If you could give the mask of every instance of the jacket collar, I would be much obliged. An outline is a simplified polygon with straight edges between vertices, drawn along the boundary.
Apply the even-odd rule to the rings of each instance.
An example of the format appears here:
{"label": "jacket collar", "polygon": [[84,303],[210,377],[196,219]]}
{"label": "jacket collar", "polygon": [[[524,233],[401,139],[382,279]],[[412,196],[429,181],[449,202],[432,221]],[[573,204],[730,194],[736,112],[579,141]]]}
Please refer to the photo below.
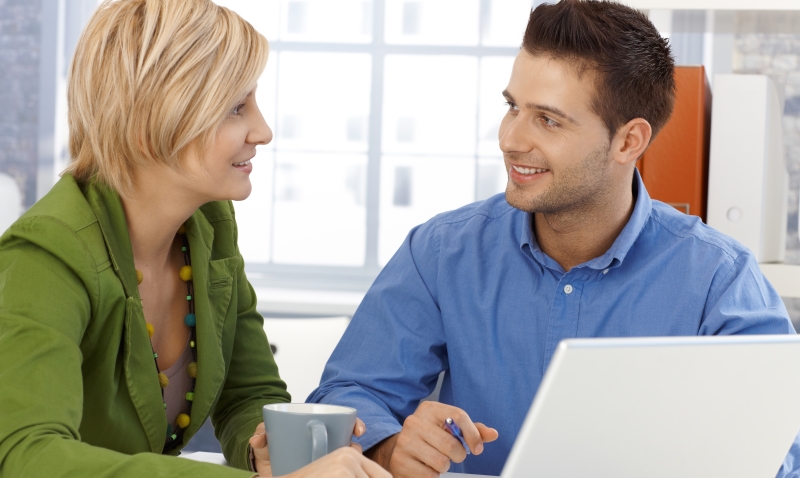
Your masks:
{"label": "jacket collar", "polygon": [[119,195],[110,188],[92,180],[83,188],[86,199],[96,216],[114,269],[122,284],[126,297],[134,297],[139,300],[138,286],[126,216]]}
{"label": "jacket collar", "polygon": [[[98,221],[112,265],[122,285],[127,299],[126,336],[124,342],[125,372],[132,399],[149,439],[153,453],[160,453],[163,448],[167,422],[163,412],[162,399],[152,356],[152,351],[141,307],[132,250],[125,213],[118,193],[94,180],[84,186],[84,194]],[[186,221],[187,235],[189,240],[194,282],[198,367],[190,425],[184,433],[184,443],[198,430],[214,404],[226,375],[222,347],[222,331],[225,314],[211,311],[227,310],[232,294],[233,280],[229,280],[226,285],[215,289],[215,303],[209,300],[209,267],[212,257],[212,245],[215,230],[199,209]],[[222,262],[220,272],[232,278],[238,263],[238,256]]]}

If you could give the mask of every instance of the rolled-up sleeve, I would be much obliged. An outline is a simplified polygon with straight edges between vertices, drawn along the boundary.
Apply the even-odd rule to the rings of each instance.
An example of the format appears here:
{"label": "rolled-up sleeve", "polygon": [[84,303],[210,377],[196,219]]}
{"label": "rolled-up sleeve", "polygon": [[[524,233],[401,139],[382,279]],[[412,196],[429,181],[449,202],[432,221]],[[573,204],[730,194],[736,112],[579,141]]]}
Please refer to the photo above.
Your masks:
{"label": "rolled-up sleeve", "polygon": [[366,450],[400,430],[402,421],[415,410],[419,402],[434,390],[439,373],[447,368],[447,353],[440,309],[437,301],[438,247],[435,220],[412,230],[400,248],[378,276],[356,312],[347,330],[326,365],[319,388],[308,397],[309,402],[337,404],[356,408],[359,416],[367,425],[367,432],[357,440]]}

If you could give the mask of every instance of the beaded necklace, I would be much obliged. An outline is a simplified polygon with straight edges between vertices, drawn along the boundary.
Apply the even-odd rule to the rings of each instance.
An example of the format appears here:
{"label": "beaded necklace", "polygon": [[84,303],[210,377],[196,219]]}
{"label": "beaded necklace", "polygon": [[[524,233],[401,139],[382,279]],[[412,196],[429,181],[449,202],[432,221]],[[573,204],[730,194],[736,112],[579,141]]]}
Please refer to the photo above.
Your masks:
{"label": "beaded necklace", "polygon": [[[178,232],[182,245],[181,249],[184,259],[184,263],[179,272],[179,277],[187,284],[187,296],[188,312],[184,319],[185,324],[190,328],[190,339],[189,343],[192,355],[192,361],[185,370],[191,379],[190,391],[186,393],[187,410],[176,417],[177,430],[173,430],[171,424],[167,424],[165,443],[165,452],[178,443],[184,431],[191,421],[190,417],[193,402],[197,371],[196,330],[196,317],[194,307],[192,272],[188,238],[185,233],[185,226],[181,225]],[[165,411],[167,407],[164,390],[169,384],[169,379],[159,368],[157,360],[158,356],[152,345],[152,337],[155,332],[154,325],[146,323],[148,334],[151,339],[151,348],[161,390],[162,399]],[[140,270],[136,270],[138,284],[143,281],[143,275]]]}

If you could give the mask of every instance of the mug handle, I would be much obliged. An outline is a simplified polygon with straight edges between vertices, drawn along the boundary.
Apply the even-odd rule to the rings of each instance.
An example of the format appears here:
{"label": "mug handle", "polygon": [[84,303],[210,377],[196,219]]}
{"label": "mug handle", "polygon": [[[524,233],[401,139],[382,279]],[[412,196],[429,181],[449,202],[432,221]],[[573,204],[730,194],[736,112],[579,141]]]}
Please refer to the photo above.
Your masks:
{"label": "mug handle", "polygon": [[318,420],[312,420],[308,423],[312,436],[312,440],[311,461],[313,462],[327,454],[328,448],[327,430],[324,424]]}

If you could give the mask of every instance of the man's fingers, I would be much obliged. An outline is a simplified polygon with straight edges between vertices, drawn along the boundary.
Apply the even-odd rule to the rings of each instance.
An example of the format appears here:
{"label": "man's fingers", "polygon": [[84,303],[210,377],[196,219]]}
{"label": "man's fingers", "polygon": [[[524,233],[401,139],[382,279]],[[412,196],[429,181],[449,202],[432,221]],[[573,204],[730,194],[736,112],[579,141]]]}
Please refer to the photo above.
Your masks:
{"label": "man's fingers", "polygon": [[[418,461],[439,473],[445,473],[449,468],[451,459],[462,462],[466,455],[462,445],[443,429],[423,430],[417,429],[415,433],[403,434],[399,435],[393,456],[397,460],[407,461],[412,460]],[[412,419],[412,429],[417,419],[413,419],[413,415],[406,420]]]}
{"label": "man's fingers", "polygon": [[459,440],[443,428],[439,428],[421,436],[421,439],[431,446],[431,447],[447,457],[451,461],[458,463],[462,462],[466,457],[466,451],[460,440]]}
{"label": "man's fingers", "polygon": [[453,436],[445,426],[446,419],[451,418],[461,431],[461,435],[472,453],[479,454],[483,451],[483,443],[497,439],[497,431],[480,424],[480,430],[466,412],[456,407],[436,402],[423,402],[412,415],[406,418],[401,433],[397,435],[388,465],[393,475],[405,477],[437,477],[439,473],[447,473],[451,462],[461,463],[466,458],[467,452],[459,439]]}
{"label": "man's fingers", "polygon": [[453,406],[454,410],[451,417],[461,430],[463,437],[470,449],[475,455],[482,453],[484,441],[481,434],[466,412]]}
{"label": "man's fingers", "polygon": [[418,425],[421,431],[415,434],[445,454],[454,462],[462,462],[466,456],[466,452],[460,440],[452,436],[449,431],[445,429],[444,425],[446,418],[451,418],[459,428],[466,443],[471,453],[480,454],[483,450],[483,441],[480,433],[466,412],[460,408],[436,402],[423,402],[414,414],[410,417],[406,421],[416,416],[420,419],[421,425],[412,421],[412,425]]}
{"label": "man's fingers", "polygon": [[499,436],[499,434],[497,430],[493,428],[488,427],[481,423],[474,423],[480,434],[483,442],[492,442],[496,440]]}

